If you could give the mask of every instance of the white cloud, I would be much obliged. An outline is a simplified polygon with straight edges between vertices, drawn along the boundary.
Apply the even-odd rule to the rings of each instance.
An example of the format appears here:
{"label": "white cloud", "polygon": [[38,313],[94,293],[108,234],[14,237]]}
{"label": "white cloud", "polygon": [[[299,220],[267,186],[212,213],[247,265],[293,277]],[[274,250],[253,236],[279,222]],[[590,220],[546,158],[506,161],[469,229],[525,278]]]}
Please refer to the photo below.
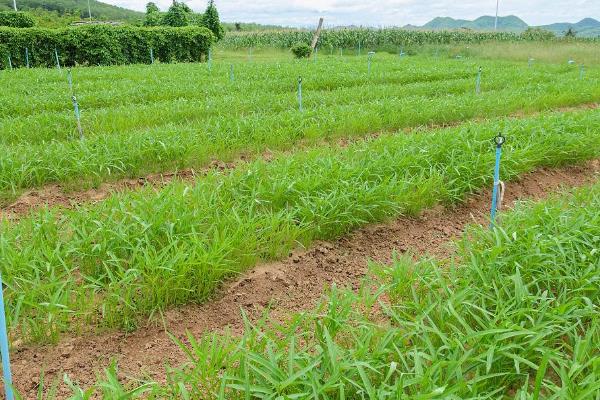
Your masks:
{"label": "white cloud", "polygon": [[[456,18],[474,19],[482,15],[491,15],[495,14],[496,0],[442,0],[434,1],[412,0],[238,0],[216,0],[222,21],[256,22],[283,25],[298,26],[315,25],[319,16],[324,16],[328,25],[356,25],[383,26],[413,24],[422,24],[438,16],[448,16]],[[586,17],[600,18],[600,0],[500,0],[500,15],[517,15],[533,26],[555,22],[575,22]],[[104,0],[109,3],[138,10],[144,10],[146,0]],[[206,8],[206,0],[184,0],[188,5],[199,12]],[[171,4],[171,0],[156,0],[159,7],[166,9]]]}

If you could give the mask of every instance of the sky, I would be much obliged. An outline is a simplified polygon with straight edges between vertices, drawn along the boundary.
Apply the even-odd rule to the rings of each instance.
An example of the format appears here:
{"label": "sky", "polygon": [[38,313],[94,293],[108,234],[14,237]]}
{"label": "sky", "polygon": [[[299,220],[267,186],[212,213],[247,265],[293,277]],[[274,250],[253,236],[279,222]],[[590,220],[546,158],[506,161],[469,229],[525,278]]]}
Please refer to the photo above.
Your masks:
{"label": "sky", "polygon": [[[445,16],[464,19],[474,19],[483,15],[495,15],[496,0],[316,0],[215,0],[222,21],[231,22],[252,22],[290,26],[312,26],[316,24],[319,17],[323,16],[327,25],[400,26],[408,24],[421,25],[438,16]],[[500,0],[499,12],[500,16],[515,15],[521,18],[530,25],[541,25],[556,22],[576,22],[586,17],[600,18],[600,0]],[[105,2],[132,9],[143,11],[147,0],[104,0]],[[202,11],[206,8],[206,0],[184,0],[193,10]],[[153,0],[163,9],[167,9],[173,0]]]}

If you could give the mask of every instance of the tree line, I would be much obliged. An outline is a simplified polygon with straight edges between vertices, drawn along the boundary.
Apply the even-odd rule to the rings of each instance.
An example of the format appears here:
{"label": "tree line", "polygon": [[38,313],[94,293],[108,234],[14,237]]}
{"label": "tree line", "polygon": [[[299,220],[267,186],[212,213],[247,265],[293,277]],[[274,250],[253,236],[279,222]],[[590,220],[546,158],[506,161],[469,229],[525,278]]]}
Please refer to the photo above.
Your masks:
{"label": "tree line", "polygon": [[154,2],[147,3],[146,8],[146,15],[143,24],[145,26],[163,26],[180,27],[194,25],[203,26],[209,29],[218,41],[224,37],[225,31],[223,26],[220,21],[219,14],[213,0],[209,0],[207,7],[204,13],[196,13],[188,6],[185,3],[174,0],[172,4],[166,12],[162,12]]}

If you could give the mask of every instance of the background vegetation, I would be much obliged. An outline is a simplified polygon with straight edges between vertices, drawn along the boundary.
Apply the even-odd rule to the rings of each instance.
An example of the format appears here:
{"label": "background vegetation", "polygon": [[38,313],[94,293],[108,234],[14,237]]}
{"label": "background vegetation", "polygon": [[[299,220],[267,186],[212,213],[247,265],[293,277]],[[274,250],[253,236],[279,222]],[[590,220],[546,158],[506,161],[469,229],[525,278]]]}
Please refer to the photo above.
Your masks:
{"label": "background vegetation", "polygon": [[62,66],[76,66],[127,64],[151,62],[151,49],[156,60],[163,62],[182,62],[201,61],[214,41],[214,37],[208,29],[201,27],[183,27],[179,28],[165,27],[148,28],[128,26],[115,27],[100,25],[58,29],[34,28],[0,28],[0,68],[8,68],[7,61],[9,54],[14,68],[26,66],[26,49],[28,49],[30,66],[56,66],[56,54]]}

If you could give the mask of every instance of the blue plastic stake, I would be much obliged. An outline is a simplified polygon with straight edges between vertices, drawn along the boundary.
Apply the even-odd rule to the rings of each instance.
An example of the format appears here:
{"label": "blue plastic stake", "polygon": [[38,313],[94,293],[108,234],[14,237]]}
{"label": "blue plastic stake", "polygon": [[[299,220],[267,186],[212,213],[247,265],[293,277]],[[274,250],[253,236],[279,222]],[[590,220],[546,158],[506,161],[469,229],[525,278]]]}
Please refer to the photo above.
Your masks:
{"label": "blue plastic stake", "polygon": [[5,395],[7,400],[14,400],[13,385],[10,363],[10,359],[9,350],[7,329],[3,291],[3,287],[2,276],[0,272],[0,348],[2,360],[3,377],[4,379]]}
{"label": "blue plastic stake", "polygon": [[59,70],[61,70],[61,67],[59,58],[58,53],[56,47],[55,50],[55,56],[57,68]]}
{"label": "blue plastic stake", "polygon": [[402,47],[401,49],[400,47],[399,56],[401,59],[405,54]]}
{"label": "blue plastic stake", "polygon": [[302,98],[302,77],[299,77],[298,80],[298,95],[299,111],[302,112],[303,112]]}
{"label": "blue plastic stake", "polygon": [[497,135],[494,140],[496,147],[496,156],[494,174],[494,183],[492,197],[491,216],[490,229],[493,229],[497,210],[498,206],[498,192],[500,184],[500,171],[501,149],[505,141],[505,137],[501,134]]}
{"label": "blue plastic stake", "polygon": [[76,98],[73,94],[72,99],[76,119],[77,123],[77,126],[80,138],[80,139],[84,139],[83,132],[80,120],[80,113],[78,103]]}
{"label": "blue plastic stake", "polygon": [[585,72],[585,68],[584,64],[581,64],[580,67],[580,80],[583,80],[584,78]]}
{"label": "blue plastic stake", "polygon": [[229,73],[230,81],[233,82],[234,82],[234,68],[233,64],[230,64],[230,75]]}
{"label": "blue plastic stake", "polygon": [[154,64],[154,58],[153,49],[151,46],[150,51],[150,58],[151,64]]}
{"label": "blue plastic stake", "polygon": [[481,81],[482,71],[482,67],[479,67],[477,76],[476,81],[476,94],[480,94],[481,90]]}
{"label": "blue plastic stake", "polygon": [[69,86],[71,93],[73,93],[73,89],[72,76],[71,69],[69,68],[67,73],[67,77]]}
{"label": "blue plastic stake", "polygon": [[28,48],[25,48],[26,67],[29,68],[30,68],[29,57],[29,52]]}

